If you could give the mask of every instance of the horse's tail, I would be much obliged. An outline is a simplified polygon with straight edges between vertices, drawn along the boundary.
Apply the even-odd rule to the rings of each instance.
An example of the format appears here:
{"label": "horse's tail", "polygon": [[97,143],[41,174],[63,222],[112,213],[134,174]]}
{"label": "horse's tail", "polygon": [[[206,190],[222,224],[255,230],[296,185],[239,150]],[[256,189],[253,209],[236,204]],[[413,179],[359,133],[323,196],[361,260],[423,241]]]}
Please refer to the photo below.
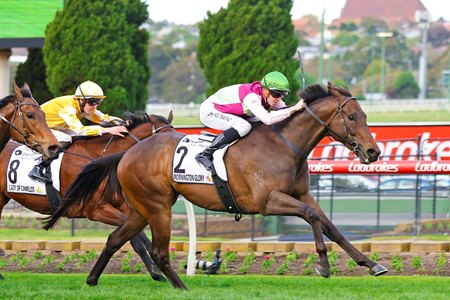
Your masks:
{"label": "horse's tail", "polygon": [[117,168],[119,163],[125,152],[123,152],[93,161],[85,166],[76,178],[70,185],[64,196],[62,203],[59,207],[51,216],[44,218],[43,227],[46,230],[53,228],[61,217],[63,217],[68,209],[73,206],[77,205],[80,207],[84,207],[90,199],[99,188],[102,182],[106,179],[108,179],[102,199],[108,199],[114,195],[121,195],[121,188],[117,176]]}

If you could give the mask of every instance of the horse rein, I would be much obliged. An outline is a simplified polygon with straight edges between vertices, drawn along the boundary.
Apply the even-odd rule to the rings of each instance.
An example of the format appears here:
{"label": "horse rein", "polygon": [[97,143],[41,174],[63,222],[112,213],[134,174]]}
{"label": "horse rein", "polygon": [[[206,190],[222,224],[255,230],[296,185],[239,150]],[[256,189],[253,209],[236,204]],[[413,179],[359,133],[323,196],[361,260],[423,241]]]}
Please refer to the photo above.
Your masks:
{"label": "horse rein", "polygon": [[[150,119],[146,113],[146,121],[152,124],[152,134],[156,134],[157,133],[163,129],[168,128],[173,128],[173,125],[169,124],[166,124],[160,127],[156,128],[156,127]],[[109,147],[114,137],[112,135],[105,147],[99,158],[100,160],[104,154]],[[135,135],[130,131],[129,130],[128,135],[136,141],[136,143],[139,143],[141,140]]]}
{"label": "horse rein", "polygon": [[[40,145],[34,141],[30,144],[27,139],[33,135],[29,133],[25,124],[25,122],[21,108],[21,106],[23,106],[28,105],[37,107],[41,109],[39,105],[28,103],[19,103],[16,97],[15,105],[15,109],[12,122],[7,119],[2,115],[0,113],[0,118],[10,126],[10,130],[8,136],[11,136],[11,133],[14,128],[24,139],[24,144],[29,147],[32,148],[35,146]],[[20,117],[24,133],[14,125],[15,120],[17,113],[17,111]]]}
{"label": "horse rein", "polygon": [[337,109],[331,120],[330,124],[339,113],[341,118],[340,122],[343,126],[345,131],[347,134],[347,138],[344,137],[339,134],[334,130],[326,123],[321,120],[308,106],[305,107],[306,111],[317,121],[323,126],[327,128],[327,130],[334,134],[338,139],[351,146],[353,149],[352,151],[356,153],[356,152],[361,150],[360,149],[359,144],[355,141],[353,137],[349,132],[342,114],[342,110],[343,108],[349,101],[353,100],[357,101],[355,97],[348,97],[340,104],[338,103]]}
{"label": "horse rein", "polygon": [[[334,130],[326,123],[319,118],[308,106],[305,106],[305,110],[320,124],[325,127],[332,133],[345,143],[349,144],[353,149],[352,151],[356,153],[356,152],[360,150],[359,144],[354,140],[352,135],[349,132],[345,123],[345,121],[342,115],[342,110],[345,105],[351,100],[357,101],[355,97],[348,97],[340,104],[338,103],[337,109],[332,118],[330,124],[339,113],[341,117],[340,123],[343,124],[344,129],[347,134],[347,138],[343,137]],[[296,152],[307,159],[308,155],[299,150],[288,141],[287,140],[276,127],[275,125],[271,125],[274,130],[287,145]]]}

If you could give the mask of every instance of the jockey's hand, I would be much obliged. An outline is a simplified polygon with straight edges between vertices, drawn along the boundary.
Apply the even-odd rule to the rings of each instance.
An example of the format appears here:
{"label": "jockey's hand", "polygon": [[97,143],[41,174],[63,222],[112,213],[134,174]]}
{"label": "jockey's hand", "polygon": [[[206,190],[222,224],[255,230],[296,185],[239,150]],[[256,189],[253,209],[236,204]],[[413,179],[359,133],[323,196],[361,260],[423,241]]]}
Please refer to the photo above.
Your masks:
{"label": "jockey's hand", "polygon": [[305,109],[306,105],[306,102],[305,104],[304,99],[300,99],[295,105],[290,108],[292,108],[291,110],[291,114],[292,114],[298,111],[303,111]]}
{"label": "jockey's hand", "polygon": [[114,135],[121,136],[119,137],[124,137],[124,134],[128,132],[128,131],[125,126],[116,126],[112,127],[104,128],[104,133],[108,133]]}

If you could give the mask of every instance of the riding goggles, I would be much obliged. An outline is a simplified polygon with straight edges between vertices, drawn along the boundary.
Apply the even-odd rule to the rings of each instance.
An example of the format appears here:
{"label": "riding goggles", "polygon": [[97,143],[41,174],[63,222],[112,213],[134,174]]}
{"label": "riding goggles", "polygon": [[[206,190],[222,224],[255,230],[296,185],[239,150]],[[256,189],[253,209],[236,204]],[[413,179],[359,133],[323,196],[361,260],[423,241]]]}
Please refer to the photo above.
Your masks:
{"label": "riding goggles", "polygon": [[89,98],[85,100],[87,101],[86,102],[91,106],[95,106],[95,105],[99,106],[101,104],[101,100],[99,99],[93,98]]}
{"label": "riding goggles", "polygon": [[275,98],[282,98],[288,95],[290,93],[287,91],[271,90],[269,90],[271,96]]}

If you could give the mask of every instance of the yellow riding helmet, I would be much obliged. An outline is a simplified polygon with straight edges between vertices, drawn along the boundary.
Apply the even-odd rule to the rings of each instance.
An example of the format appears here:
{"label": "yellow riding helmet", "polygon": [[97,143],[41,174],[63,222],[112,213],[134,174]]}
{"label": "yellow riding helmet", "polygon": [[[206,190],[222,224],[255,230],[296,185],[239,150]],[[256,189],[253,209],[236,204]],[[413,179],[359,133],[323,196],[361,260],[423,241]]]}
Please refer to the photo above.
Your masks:
{"label": "yellow riding helmet", "polygon": [[84,98],[93,98],[104,99],[105,97],[102,88],[97,84],[91,81],[85,81],[78,86],[75,92],[75,93],[74,97],[83,99]]}

